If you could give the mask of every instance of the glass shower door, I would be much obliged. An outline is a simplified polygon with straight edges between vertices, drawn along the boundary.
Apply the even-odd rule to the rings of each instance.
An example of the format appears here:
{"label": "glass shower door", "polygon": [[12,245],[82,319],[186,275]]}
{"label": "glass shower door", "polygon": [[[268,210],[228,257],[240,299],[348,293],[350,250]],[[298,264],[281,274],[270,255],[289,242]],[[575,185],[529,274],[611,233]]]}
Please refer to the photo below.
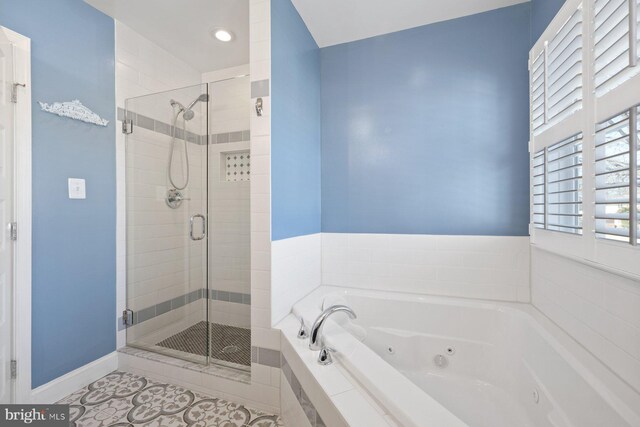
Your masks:
{"label": "glass shower door", "polygon": [[249,371],[251,364],[251,281],[250,178],[251,164],[250,141],[250,111],[254,108],[251,104],[250,80],[247,75],[209,83],[210,102],[209,107],[209,223],[210,227],[209,250],[209,281],[210,297],[209,306],[211,335],[210,362],[237,370]]}
{"label": "glass shower door", "polygon": [[127,319],[127,345],[203,364],[208,363],[209,334],[208,291],[208,238],[207,234],[208,198],[208,85],[203,84],[180,89],[128,99],[122,112],[126,131],[126,211],[127,243],[126,254],[127,310],[122,316]]}

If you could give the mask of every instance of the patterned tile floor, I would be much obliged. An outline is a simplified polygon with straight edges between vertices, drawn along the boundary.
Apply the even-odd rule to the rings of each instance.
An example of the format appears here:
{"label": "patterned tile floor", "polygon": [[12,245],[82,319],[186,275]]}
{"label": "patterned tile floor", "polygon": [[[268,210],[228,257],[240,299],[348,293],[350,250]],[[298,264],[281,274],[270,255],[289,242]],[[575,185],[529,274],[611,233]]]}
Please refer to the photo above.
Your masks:
{"label": "patterned tile floor", "polygon": [[[251,334],[250,329],[236,327],[214,323],[209,323],[209,329],[211,348],[211,358],[246,366],[250,366],[251,362]],[[202,321],[156,344],[159,346],[202,356],[207,356],[207,321]]]}
{"label": "patterned tile floor", "polygon": [[284,427],[278,416],[264,413],[232,402],[207,396],[176,386],[151,380],[140,376],[124,372],[115,371],[65,398],[58,403],[70,405],[70,427],[132,427],[136,426],[155,427],[249,427]]}

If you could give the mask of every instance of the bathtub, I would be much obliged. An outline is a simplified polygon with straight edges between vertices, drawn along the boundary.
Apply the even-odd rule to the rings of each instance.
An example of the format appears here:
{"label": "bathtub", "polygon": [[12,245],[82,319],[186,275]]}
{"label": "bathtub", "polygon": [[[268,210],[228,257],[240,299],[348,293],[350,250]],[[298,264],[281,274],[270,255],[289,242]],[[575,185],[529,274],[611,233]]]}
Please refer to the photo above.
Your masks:
{"label": "bathtub", "polygon": [[349,289],[322,286],[293,306],[293,314],[310,325],[324,307],[338,303],[349,305],[359,316],[354,322],[339,313],[324,329],[326,343],[337,350],[333,360],[342,365],[402,426],[426,426],[425,420],[435,412],[446,410],[453,416],[440,425],[458,425],[502,427],[563,426],[587,427],[640,426],[640,394],[612,372],[531,305]]}

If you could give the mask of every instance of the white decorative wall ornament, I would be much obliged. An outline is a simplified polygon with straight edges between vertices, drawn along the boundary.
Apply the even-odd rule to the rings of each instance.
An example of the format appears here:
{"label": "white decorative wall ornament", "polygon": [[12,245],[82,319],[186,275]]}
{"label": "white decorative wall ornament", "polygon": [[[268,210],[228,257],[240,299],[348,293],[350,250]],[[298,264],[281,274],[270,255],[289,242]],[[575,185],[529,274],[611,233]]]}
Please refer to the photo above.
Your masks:
{"label": "white decorative wall ornament", "polygon": [[109,122],[108,120],[102,118],[87,107],[83,105],[78,99],[68,102],[55,102],[51,104],[40,102],[41,110],[47,112],[61,116],[101,126],[107,126]]}

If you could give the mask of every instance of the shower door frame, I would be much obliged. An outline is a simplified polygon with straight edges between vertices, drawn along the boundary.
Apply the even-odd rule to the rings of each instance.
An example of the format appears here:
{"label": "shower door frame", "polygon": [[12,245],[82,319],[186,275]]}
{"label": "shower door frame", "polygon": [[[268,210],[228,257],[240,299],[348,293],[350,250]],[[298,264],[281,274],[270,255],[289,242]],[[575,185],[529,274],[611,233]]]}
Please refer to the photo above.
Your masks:
{"label": "shower door frame", "polygon": [[[203,204],[201,211],[190,215],[191,220],[198,216],[202,216],[204,223],[204,235],[202,240],[193,239],[201,242],[205,255],[200,255],[204,260],[203,264],[204,282],[203,293],[206,327],[206,354],[203,361],[195,360],[186,356],[182,357],[174,354],[168,354],[170,349],[166,352],[133,342],[129,342],[129,333],[128,328],[135,325],[125,325],[125,341],[124,345],[173,358],[205,366],[210,365],[211,360],[210,351],[211,347],[209,325],[210,314],[209,297],[210,292],[209,275],[209,155],[209,106],[210,102],[206,101],[206,111],[204,115],[206,136],[204,159],[201,163],[202,169],[200,180],[204,174],[204,186],[201,191],[201,195],[206,203]],[[175,88],[134,97],[126,98],[122,126],[122,131],[124,135],[125,151],[124,167],[125,171],[125,187],[124,191],[125,207],[125,223],[127,222],[128,212],[126,205],[126,200],[128,196],[126,186],[127,152],[128,136],[135,132],[136,125],[131,121],[127,119],[127,105],[129,101],[166,93],[198,87],[202,87],[209,97],[209,83],[199,83],[181,88]],[[125,273],[125,309],[121,316],[124,323],[129,304],[129,283]],[[125,225],[125,271],[128,270],[129,264],[128,246],[129,239],[127,225]],[[179,119],[174,126],[179,128]],[[184,144],[192,144],[185,139]],[[186,248],[188,253],[191,248]],[[191,254],[188,255],[190,261]]]}

